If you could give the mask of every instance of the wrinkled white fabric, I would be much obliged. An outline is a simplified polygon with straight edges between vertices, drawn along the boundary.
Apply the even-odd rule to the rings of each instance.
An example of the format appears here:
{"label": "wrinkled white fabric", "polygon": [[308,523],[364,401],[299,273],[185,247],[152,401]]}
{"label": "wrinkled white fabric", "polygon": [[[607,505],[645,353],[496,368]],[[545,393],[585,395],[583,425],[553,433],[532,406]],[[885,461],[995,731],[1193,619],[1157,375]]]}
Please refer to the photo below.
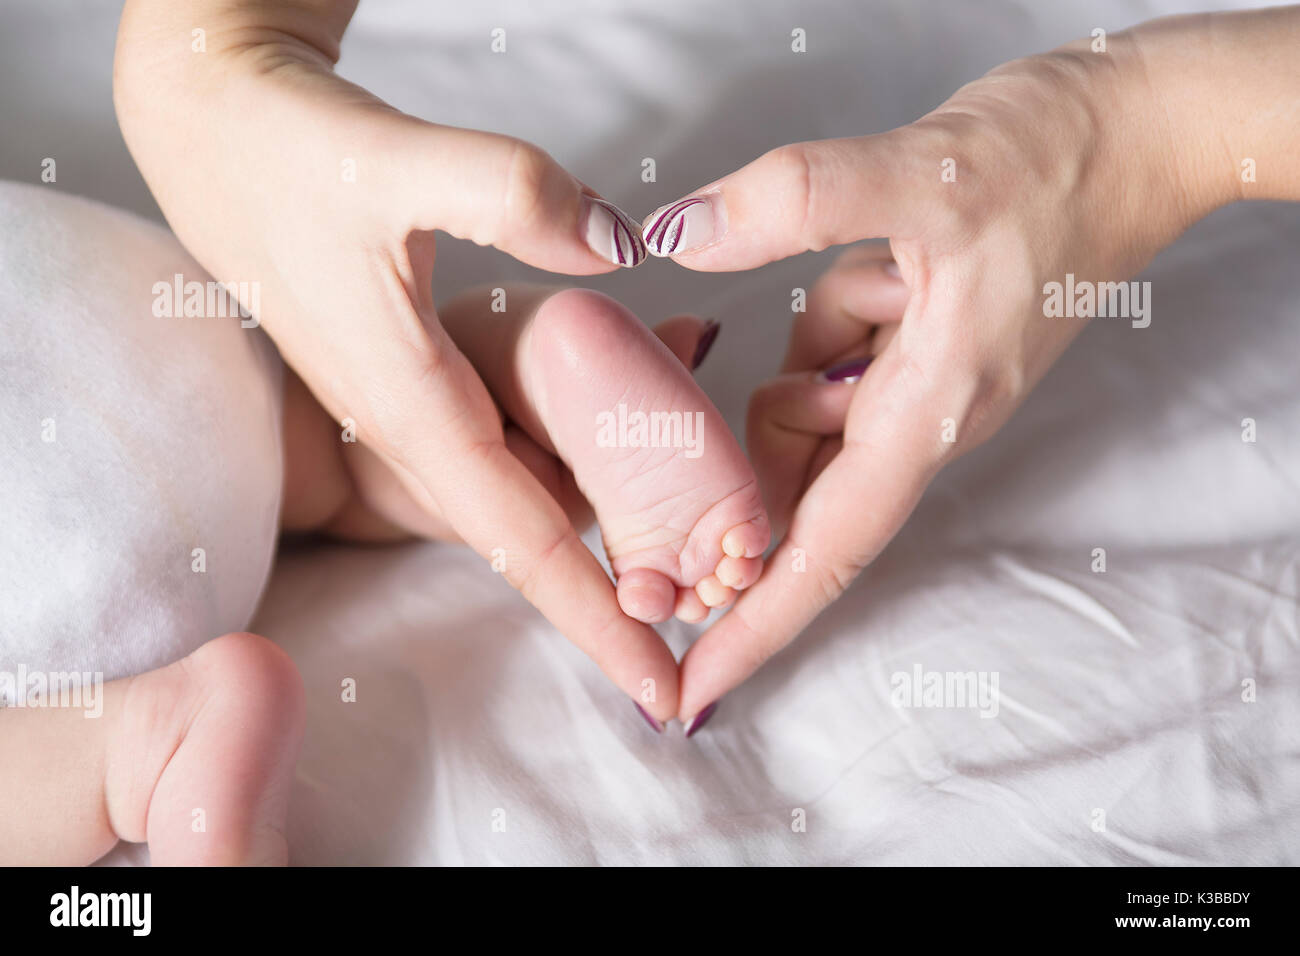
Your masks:
{"label": "wrinkled white fabric", "polygon": [[[308,731],[292,807],[292,857],[302,863],[1295,863],[1300,857],[1300,476],[1299,297],[1294,282],[1300,208],[1254,204],[1217,212],[1157,259],[1142,278],[1153,281],[1152,327],[1096,320],[1001,435],[942,475],[902,534],[853,591],[723,705],[698,737],[652,736],[622,696],[475,556],[455,547],[327,548],[282,555],[254,627],[288,647],[308,682]],[[432,120],[509,132],[537,142],[610,199],[640,215],[784,142],[883,130],[923,114],[963,83],[1011,57],[1192,5],[1081,0],[1051,4],[747,0],[436,4],[364,1],[345,43],[340,71],[404,109]],[[48,82],[0,86],[0,105],[32,134],[0,140],[0,174],[34,179],[43,144],[62,154],[59,187],[150,210],[112,127],[107,89],[114,11],[57,2],[4,16],[3,60]],[[738,275],[694,275],[662,262],[592,281],[651,321],[684,308],[722,319],[723,332],[699,377],[736,427],[750,389],[778,366],[794,287],[809,287],[833,252]],[[921,670],[998,675],[997,716],[973,710],[893,707],[891,678]],[[436,292],[537,274],[493,251],[448,241],[440,246]],[[85,51],[83,63],[43,60],[57,46]],[[808,53],[790,51],[792,29],[806,29]],[[669,639],[681,651],[695,631],[674,626]],[[506,53],[491,53],[491,30],[506,29]],[[357,703],[339,700],[344,679],[357,680]],[[1242,442],[1242,419],[1257,421],[1258,441]],[[643,159],[655,159],[656,182],[642,182]],[[1093,572],[1094,549],[1106,549],[1106,572]]]}
{"label": "wrinkled white fabric", "polygon": [[280,362],[264,333],[235,319],[155,315],[155,283],[206,282],[209,278],[168,231],[139,217],[42,186],[0,182],[0,433],[5,436],[0,479],[0,670],[99,672],[108,680],[149,670],[181,658],[212,637],[247,627],[269,574],[277,529],[280,477]]}

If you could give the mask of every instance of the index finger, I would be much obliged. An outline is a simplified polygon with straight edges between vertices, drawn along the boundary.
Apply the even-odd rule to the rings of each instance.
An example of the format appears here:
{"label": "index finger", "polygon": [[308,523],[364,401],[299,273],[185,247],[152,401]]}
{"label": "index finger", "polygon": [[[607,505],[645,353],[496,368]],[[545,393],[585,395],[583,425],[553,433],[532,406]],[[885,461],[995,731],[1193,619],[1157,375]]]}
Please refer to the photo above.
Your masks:
{"label": "index finger", "polygon": [[903,525],[944,459],[946,446],[941,439],[939,408],[922,398],[927,386],[913,374],[899,347],[891,347],[871,365],[856,389],[842,450],[809,487],[797,507],[789,529],[758,582],[741,596],[735,607],[696,642],[682,659],[680,716],[685,722],[741,683],[790,642],[848,587],[859,572],[877,556]]}
{"label": "index finger", "polygon": [[671,257],[681,265],[701,271],[730,271],[754,268],[795,254],[864,239],[897,236],[905,232],[905,215],[913,216],[922,196],[911,184],[922,175],[911,150],[904,149],[898,140],[904,132],[792,144],[772,150],[735,172],[674,203],[658,208],[643,221],[643,238],[650,254]]}
{"label": "index finger", "polygon": [[389,443],[389,453],[437,503],[456,533],[524,595],[558,630],[596,662],[616,685],[661,721],[676,714],[679,675],[675,657],[653,629],[626,616],[619,607],[613,583],[572,526],[559,504],[505,445],[499,417],[482,381],[440,328],[435,328],[437,364],[423,376],[409,375],[406,380],[420,381],[420,394],[406,406],[417,410],[421,424],[417,435],[408,417],[389,424],[386,433],[403,436]]}

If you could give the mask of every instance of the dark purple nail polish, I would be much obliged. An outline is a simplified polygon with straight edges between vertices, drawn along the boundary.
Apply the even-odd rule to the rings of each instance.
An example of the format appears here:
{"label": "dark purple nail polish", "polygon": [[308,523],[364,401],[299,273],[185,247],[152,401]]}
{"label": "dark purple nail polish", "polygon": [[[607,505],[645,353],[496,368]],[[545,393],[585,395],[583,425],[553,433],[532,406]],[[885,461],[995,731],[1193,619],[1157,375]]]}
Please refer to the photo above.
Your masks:
{"label": "dark purple nail polish", "polygon": [[825,382],[851,384],[860,380],[873,358],[869,356],[840,363],[822,372],[821,377]]}
{"label": "dark purple nail polish", "polygon": [[641,716],[652,729],[657,733],[662,733],[664,729],[664,725],[652,716],[635,701],[633,701],[634,705]]}
{"label": "dark purple nail polish", "polygon": [[685,726],[684,735],[687,739],[692,736],[712,717],[718,705],[715,701],[696,714]]}
{"label": "dark purple nail polish", "polygon": [[703,362],[717,338],[721,325],[715,320],[709,319],[706,324],[696,347],[691,366],[692,371],[696,370]]}

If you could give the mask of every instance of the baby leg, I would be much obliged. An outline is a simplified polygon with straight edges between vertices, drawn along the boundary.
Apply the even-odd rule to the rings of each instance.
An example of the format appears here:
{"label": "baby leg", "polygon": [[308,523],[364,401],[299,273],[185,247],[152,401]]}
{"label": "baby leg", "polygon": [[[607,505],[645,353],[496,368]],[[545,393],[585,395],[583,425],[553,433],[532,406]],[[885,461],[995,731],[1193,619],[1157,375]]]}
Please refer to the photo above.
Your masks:
{"label": "baby leg", "polygon": [[[241,633],[253,615],[273,560],[281,485],[280,362],[264,333],[224,309],[209,314],[206,301],[223,302],[206,275],[166,230],[117,210],[36,186],[0,185],[0,258],[0,292],[6,303],[6,340],[0,351],[0,429],[9,443],[0,463],[0,735],[0,863],[89,863],[122,839],[150,842],[155,862],[284,862],[284,805],[301,732],[302,695],[289,659],[265,640]],[[76,709],[48,694],[42,707],[33,691],[80,674]],[[200,314],[191,314],[177,288],[199,288]]]}
{"label": "baby leg", "polygon": [[[334,421],[290,368],[286,368],[284,402],[284,489],[280,528],[287,533],[320,533],[343,540],[376,543],[398,541],[412,536],[459,543],[459,537],[437,503],[397,466],[360,441],[344,441],[344,430]],[[543,449],[519,428],[506,421],[503,428],[505,444],[562,507],[575,527],[583,530],[591,521],[591,509],[576,487],[572,474],[552,453]]]}
{"label": "baby leg", "polygon": [[83,691],[78,706],[12,706],[0,709],[0,828],[0,865],[84,865],[100,858],[120,840],[148,843],[154,865],[282,865],[288,860],[284,831],[290,787],[303,731],[303,689],[296,669],[285,653],[261,637],[243,632],[218,638],[173,665]]}

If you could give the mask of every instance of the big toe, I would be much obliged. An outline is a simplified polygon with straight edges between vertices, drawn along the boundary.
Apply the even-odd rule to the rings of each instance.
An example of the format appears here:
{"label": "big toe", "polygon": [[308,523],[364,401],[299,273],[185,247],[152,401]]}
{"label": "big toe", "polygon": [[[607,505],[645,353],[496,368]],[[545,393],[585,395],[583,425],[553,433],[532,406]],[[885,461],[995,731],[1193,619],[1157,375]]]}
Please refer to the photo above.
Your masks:
{"label": "big toe", "polygon": [[618,601],[623,612],[634,619],[653,624],[665,621],[672,617],[677,600],[676,588],[671,580],[659,572],[646,568],[634,568],[619,577],[617,585]]}

